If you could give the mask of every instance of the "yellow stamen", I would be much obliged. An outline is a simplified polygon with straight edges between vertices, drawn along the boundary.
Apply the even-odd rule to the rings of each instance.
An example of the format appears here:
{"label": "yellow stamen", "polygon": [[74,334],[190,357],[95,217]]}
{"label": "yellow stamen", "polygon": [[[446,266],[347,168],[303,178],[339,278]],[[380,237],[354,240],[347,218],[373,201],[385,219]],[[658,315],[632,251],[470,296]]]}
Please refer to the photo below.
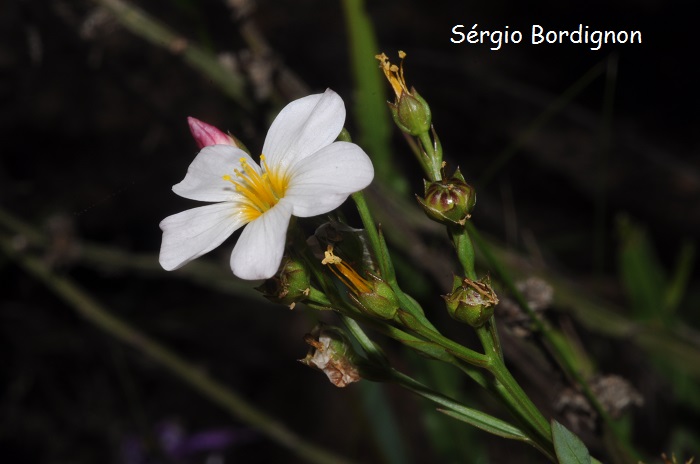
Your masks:
{"label": "yellow stamen", "polygon": [[322,264],[327,265],[333,265],[329,267],[336,277],[347,287],[357,295],[364,293],[368,293],[372,292],[372,289],[367,281],[360,276],[354,269],[347,264],[339,257],[333,254],[333,245],[328,245],[327,249],[324,253],[324,259],[322,260]]}
{"label": "yellow stamen", "polygon": [[260,156],[263,172],[259,173],[254,167],[250,166],[245,158],[238,159],[242,170],[234,169],[235,177],[228,175],[221,176],[223,179],[235,185],[236,191],[242,195],[243,199],[239,205],[245,218],[249,223],[273,207],[284,195],[288,186],[289,178],[284,172],[279,172],[271,169],[266,162],[264,155]]}
{"label": "yellow stamen", "polygon": [[380,66],[393,89],[396,95],[398,101],[404,93],[410,94],[410,93],[404,78],[403,65],[403,60],[406,56],[406,52],[399,51],[398,55],[401,60],[400,67],[390,63],[389,58],[383,53],[375,56],[376,59],[380,61]]}

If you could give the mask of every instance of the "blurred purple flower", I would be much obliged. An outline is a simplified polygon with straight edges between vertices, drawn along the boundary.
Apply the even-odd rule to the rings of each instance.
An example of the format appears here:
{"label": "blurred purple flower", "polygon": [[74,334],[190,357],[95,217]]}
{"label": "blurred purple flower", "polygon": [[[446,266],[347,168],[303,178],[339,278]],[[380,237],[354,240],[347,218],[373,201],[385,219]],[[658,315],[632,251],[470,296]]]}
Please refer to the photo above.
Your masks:
{"label": "blurred purple flower", "polygon": [[255,433],[246,429],[219,428],[206,430],[190,434],[176,421],[164,421],[156,426],[155,432],[159,447],[158,451],[154,452],[145,446],[143,438],[133,435],[129,435],[121,442],[121,464],[160,464],[159,456],[164,456],[175,462],[182,463],[196,462],[192,458],[202,454],[222,452],[232,446],[248,442],[257,437]]}

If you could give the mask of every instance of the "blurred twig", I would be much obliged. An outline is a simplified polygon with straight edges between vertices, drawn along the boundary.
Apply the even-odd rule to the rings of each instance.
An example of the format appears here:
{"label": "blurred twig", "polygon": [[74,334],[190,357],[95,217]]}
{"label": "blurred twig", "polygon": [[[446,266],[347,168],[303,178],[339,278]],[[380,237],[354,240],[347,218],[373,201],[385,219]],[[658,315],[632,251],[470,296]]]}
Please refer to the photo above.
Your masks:
{"label": "blurred twig", "polygon": [[119,340],[148,356],[180,379],[223,408],[236,418],[258,430],[280,445],[288,448],[300,457],[310,462],[327,464],[332,463],[342,464],[348,461],[304,440],[271,417],[253,407],[244,399],[197,368],[166,348],[121,320],[101,305],[67,277],[57,275],[39,259],[17,250],[16,245],[8,235],[2,234],[0,238],[0,249],[26,271],[45,285],[67,304],[93,324]]}
{"label": "blurred twig", "polygon": [[494,254],[491,246],[486,243],[471,222],[466,226],[489,266],[499,277],[509,292],[526,314],[528,314],[533,325],[546,342],[554,358],[561,368],[581,389],[584,395],[601,418],[605,427],[611,438],[611,445],[619,450],[621,462],[638,462],[642,456],[635,449],[623,432],[619,422],[614,421],[592,390],[581,369],[583,363],[566,353],[571,353],[571,348],[565,337],[550,326],[548,322],[539,318],[523,295],[516,286],[510,272]]}
{"label": "blurred twig", "polygon": [[655,352],[664,358],[667,363],[676,365],[678,369],[687,371],[700,380],[700,366],[697,362],[700,357],[700,334],[688,327],[680,324],[670,328],[662,327],[657,324],[633,321],[624,315],[624,311],[608,302],[599,301],[560,274],[549,269],[534,266],[527,260],[518,254],[496,246],[491,243],[491,250],[507,268],[516,270],[516,274],[540,276],[554,287],[554,299],[556,306],[571,313],[582,326],[595,333],[632,342],[649,352]]}
{"label": "blurred twig", "polygon": [[[660,327],[656,324],[633,321],[623,315],[623,311],[610,303],[597,300],[587,292],[579,288],[560,273],[544,268],[535,266],[523,256],[499,246],[493,241],[485,238],[492,251],[501,262],[516,275],[540,276],[554,287],[555,304],[573,315],[579,323],[592,332],[613,338],[627,340],[650,352],[656,352],[671,364],[700,380],[700,336],[697,331],[681,324],[671,327]],[[415,256],[415,250],[408,241],[393,240],[415,230],[433,235],[432,224],[417,207],[404,198],[384,190],[385,202],[372,201],[373,208],[385,234],[400,251],[418,262],[425,262],[427,250],[418,250],[421,255]],[[81,244],[81,253],[78,259],[84,264],[96,268],[108,266],[112,269],[135,269],[148,272],[161,271],[155,255],[131,254],[112,248],[94,244]],[[230,278],[228,272],[209,262],[202,260],[190,263],[173,274],[227,293],[254,295],[249,287]],[[43,247],[47,246],[47,239],[35,229],[0,208],[0,226],[9,230],[33,245]],[[402,213],[399,217],[391,212],[397,207]],[[424,228],[419,223],[428,223]]]}
{"label": "blurred twig", "polygon": [[[636,322],[625,316],[623,310],[608,302],[598,300],[588,292],[572,283],[567,277],[550,269],[536,266],[523,256],[507,249],[486,238],[491,250],[502,263],[516,275],[539,276],[554,287],[554,297],[556,306],[571,313],[581,325],[593,332],[613,338],[627,340],[634,343],[649,352],[656,352],[680,370],[688,371],[694,378],[700,379],[700,335],[697,331],[681,324],[671,327],[660,327],[654,323]],[[382,225],[383,230],[394,246],[417,262],[424,263],[429,260],[432,250],[424,250],[413,248],[409,242],[400,238],[414,230],[421,230],[424,234],[437,235],[429,226],[423,227],[415,225],[421,222],[430,223],[423,213],[406,199],[385,190],[382,193],[383,201],[372,202],[375,214]],[[477,259],[483,263],[483,256],[477,253]],[[439,279],[444,277],[441,273],[433,276]],[[395,209],[401,211],[401,215],[393,214]]]}
{"label": "blurred twig", "polygon": [[342,4],[349,38],[348,43],[355,90],[354,108],[356,125],[358,130],[356,142],[367,150],[372,159],[377,179],[381,182],[404,194],[408,192],[408,184],[404,176],[396,176],[396,166],[392,161],[390,148],[391,126],[386,103],[385,85],[374,55],[380,52],[370,19],[366,13],[363,0],[343,0]]}
{"label": "blurred twig", "polygon": [[138,36],[181,57],[191,66],[200,72],[214,83],[228,96],[245,109],[252,109],[252,104],[245,92],[246,80],[242,75],[233,72],[222,65],[215,55],[190,42],[185,38],[177,34],[139,8],[121,0],[92,0],[96,3],[109,10],[123,26]]}
{"label": "blurred twig", "polygon": [[559,112],[606,70],[606,61],[601,61],[595,65],[555,99],[538,117],[534,119],[528,127],[523,130],[520,136],[501,152],[496,156],[489,166],[482,174],[479,178],[478,185],[482,189],[492,181],[496,175],[518,151],[531,137],[535,134],[555,115]]}
{"label": "blurred twig", "polygon": [[[158,262],[158,256],[154,254],[132,253],[107,246],[83,242],[79,242],[79,252],[76,257],[81,264],[97,269],[105,270],[110,272],[131,271],[135,270],[144,273],[156,273],[160,276],[163,271]],[[217,265],[210,260],[203,259],[191,263],[187,266],[174,272],[174,275],[223,293],[256,298],[259,294],[249,285],[240,280],[231,278],[230,272]],[[0,207],[0,226],[8,231],[22,242],[31,247],[47,248],[51,246],[49,239],[35,228],[14,216]]]}

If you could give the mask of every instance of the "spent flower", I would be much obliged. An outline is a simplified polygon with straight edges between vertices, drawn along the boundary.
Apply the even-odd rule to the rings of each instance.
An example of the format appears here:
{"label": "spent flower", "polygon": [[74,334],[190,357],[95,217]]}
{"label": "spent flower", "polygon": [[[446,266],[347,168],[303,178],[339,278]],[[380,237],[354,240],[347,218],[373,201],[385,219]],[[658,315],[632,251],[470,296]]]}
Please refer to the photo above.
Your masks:
{"label": "spent flower", "polygon": [[454,278],[453,290],[450,294],[442,296],[445,300],[448,312],[454,319],[468,324],[475,328],[484,325],[490,318],[493,314],[495,305],[497,305],[499,301],[491,286],[489,277],[486,276],[477,281],[466,278],[462,279],[458,277]]}
{"label": "spent flower", "polygon": [[172,188],[175,193],[185,198],[215,203],[169,216],[160,223],[163,235],[159,261],[165,270],[173,270],[214,249],[237,230],[247,224],[234,247],[230,260],[231,269],[236,276],[250,280],[269,278],[277,272],[284,252],[287,230],[291,216],[308,217],[326,213],[340,206],[350,194],[367,187],[373,179],[374,171],[371,161],[359,146],[346,142],[334,142],[344,126],[345,108],[342,99],[329,88],[325,93],[305,97],[288,104],[274,120],[265,139],[259,165],[243,150],[228,143],[205,146],[192,162],[184,179]]}
{"label": "spent flower", "polygon": [[426,101],[422,98],[414,88],[409,89],[405,81],[403,67],[403,60],[407,54],[403,51],[399,51],[399,55],[401,62],[399,66],[392,64],[384,53],[375,56],[376,59],[380,61],[380,66],[395,93],[396,98],[394,103],[388,103],[395,122],[403,131],[415,136],[426,133],[430,130],[432,122],[432,117],[430,108]]}
{"label": "spent flower", "polygon": [[317,325],[311,333],[306,335],[304,339],[311,348],[304,359],[298,360],[308,366],[319,370],[325,373],[331,383],[338,387],[343,387],[362,379],[357,365],[362,359],[355,353],[349,340],[341,329],[334,327],[322,325]]}
{"label": "spent flower", "polygon": [[388,320],[394,318],[399,308],[398,299],[389,284],[377,276],[368,272],[368,279],[364,278],[350,265],[335,254],[333,245],[328,245],[321,264],[328,266],[333,274],[338,278],[349,291],[348,295],[356,304],[359,309],[368,315]]}

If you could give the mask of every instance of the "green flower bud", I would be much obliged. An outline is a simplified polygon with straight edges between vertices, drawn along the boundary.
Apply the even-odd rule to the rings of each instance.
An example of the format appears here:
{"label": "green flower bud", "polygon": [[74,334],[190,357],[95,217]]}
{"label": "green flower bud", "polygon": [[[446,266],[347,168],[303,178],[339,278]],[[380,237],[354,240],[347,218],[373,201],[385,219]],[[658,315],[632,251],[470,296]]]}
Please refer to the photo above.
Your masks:
{"label": "green flower bud", "polygon": [[466,278],[462,279],[455,277],[453,290],[450,294],[442,296],[446,302],[447,309],[451,317],[461,322],[464,322],[475,328],[479,327],[486,323],[494,313],[494,306],[498,303],[498,299],[490,284],[490,278],[487,276],[477,281]]}
{"label": "green flower bud", "polygon": [[395,122],[401,130],[414,136],[426,133],[431,129],[432,121],[432,117],[430,108],[426,101],[421,97],[413,87],[409,90],[404,77],[403,66],[403,60],[406,55],[403,51],[399,51],[399,56],[401,60],[400,66],[396,66],[390,62],[388,57],[383,53],[374,57],[380,61],[380,66],[383,71],[395,94],[396,98],[393,103],[389,103],[389,107],[392,113]]}
{"label": "green flower bud", "polygon": [[275,303],[279,303],[289,305],[292,309],[296,302],[305,300],[308,295],[310,287],[310,278],[308,270],[303,262],[295,260],[285,256],[281,265],[277,275],[269,279],[255,289],[262,293],[266,298]]}
{"label": "green flower bud", "polygon": [[460,225],[464,225],[466,221],[471,217],[471,212],[475,206],[476,196],[474,188],[465,182],[458,169],[454,176],[447,180],[432,182],[424,181],[425,190],[425,194],[424,198],[417,196],[416,197],[426,213],[432,219],[442,223]]}
{"label": "green flower bud", "polygon": [[360,310],[371,316],[377,317],[387,320],[393,319],[399,308],[399,302],[394,292],[389,285],[378,277],[371,274],[372,280],[366,280],[371,290],[367,292],[360,292],[356,294],[350,293],[351,298],[357,303]]}
{"label": "green flower bud", "polygon": [[361,379],[357,364],[362,360],[354,351],[347,337],[341,329],[320,324],[313,329],[311,333],[306,335],[304,339],[311,347],[305,358],[298,361],[308,366],[319,370],[325,373],[330,381],[337,387],[344,387]]}
{"label": "green flower bud", "polygon": [[426,133],[430,130],[432,122],[432,117],[430,108],[426,101],[418,94],[414,87],[410,92],[405,92],[401,94],[396,103],[388,103],[395,122],[401,130],[414,136]]}
{"label": "green flower bud", "polygon": [[357,305],[361,311],[371,316],[389,320],[394,318],[399,308],[398,299],[389,285],[377,276],[369,272],[365,273],[371,278],[365,279],[350,265],[334,254],[332,245],[329,245],[324,255],[323,264],[328,266],[333,273],[349,290],[348,295]]}

